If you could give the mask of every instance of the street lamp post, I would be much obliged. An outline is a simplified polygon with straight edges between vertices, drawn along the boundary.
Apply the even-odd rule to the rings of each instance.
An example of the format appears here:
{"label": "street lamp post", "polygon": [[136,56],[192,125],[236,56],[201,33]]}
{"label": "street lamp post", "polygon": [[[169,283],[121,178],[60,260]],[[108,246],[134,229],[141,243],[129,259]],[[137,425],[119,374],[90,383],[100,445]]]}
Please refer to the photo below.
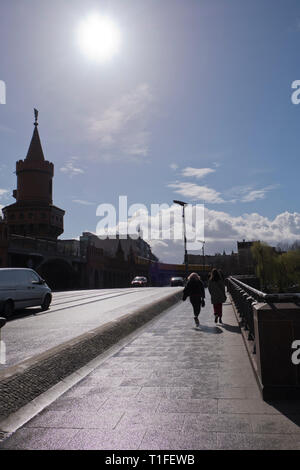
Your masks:
{"label": "street lamp post", "polygon": [[179,205],[182,206],[183,212],[182,211],[183,223],[184,242],[184,254],[185,272],[185,276],[187,280],[188,274],[188,260],[186,244],[186,235],[185,216],[185,206],[188,204],[182,201],[174,200],[173,201],[174,203]]}
{"label": "street lamp post", "polygon": [[205,256],[204,249],[205,241],[203,240],[199,240],[200,243],[202,243],[202,251],[203,261],[203,265],[204,277],[206,273],[205,272]]}

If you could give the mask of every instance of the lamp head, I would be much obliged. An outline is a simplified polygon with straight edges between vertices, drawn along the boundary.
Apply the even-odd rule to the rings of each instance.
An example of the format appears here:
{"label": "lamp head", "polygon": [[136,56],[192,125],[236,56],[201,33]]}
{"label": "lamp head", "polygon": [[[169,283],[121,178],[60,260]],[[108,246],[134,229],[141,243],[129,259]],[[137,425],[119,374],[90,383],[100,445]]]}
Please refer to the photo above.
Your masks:
{"label": "lamp head", "polygon": [[173,200],[173,201],[175,204],[179,204],[180,206],[184,206],[188,204],[182,201],[177,200]]}

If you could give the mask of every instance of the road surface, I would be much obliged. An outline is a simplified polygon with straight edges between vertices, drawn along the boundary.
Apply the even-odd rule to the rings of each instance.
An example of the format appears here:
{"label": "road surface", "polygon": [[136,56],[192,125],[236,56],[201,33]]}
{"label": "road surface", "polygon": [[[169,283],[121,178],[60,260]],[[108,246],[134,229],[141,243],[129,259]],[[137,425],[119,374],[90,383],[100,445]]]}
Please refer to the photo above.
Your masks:
{"label": "road surface", "polygon": [[2,339],[5,343],[6,351],[6,364],[0,364],[0,370],[9,366],[14,365],[44,351],[100,326],[125,314],[135,308],[139,308],[181,288],[168,287],[160,288],[148,287],[150,288],[128,288],[70,291],[53,293],[53,300],[49,310],[43,312],[37,307],[31,308],[17,312],[2,330]]}

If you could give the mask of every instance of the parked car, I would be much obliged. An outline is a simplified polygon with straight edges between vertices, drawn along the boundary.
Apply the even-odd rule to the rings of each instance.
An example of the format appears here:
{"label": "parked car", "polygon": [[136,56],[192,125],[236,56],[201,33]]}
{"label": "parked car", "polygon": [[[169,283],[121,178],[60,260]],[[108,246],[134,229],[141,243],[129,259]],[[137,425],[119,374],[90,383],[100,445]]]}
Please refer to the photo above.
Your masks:
{"label": "parked car", "polygon": [[52,298],[51,290],[43,279],[32,269],[20,268],[0,268],[0,312],[7,318],[12,315],[14,311],[28,307],[35,306],[41,306],[42,310],[47,310],[51,304]]}
{"label": "parked car", "polygon": [[147,286],[148,282],[147,278],[143,276],[137,276],[132,280],[131,285],[133,287],[140,287]]}
{"label": "parked car", "polygon": [[183,277],[172,277],[170,282],[171,286],[184,286],[184,281]]}

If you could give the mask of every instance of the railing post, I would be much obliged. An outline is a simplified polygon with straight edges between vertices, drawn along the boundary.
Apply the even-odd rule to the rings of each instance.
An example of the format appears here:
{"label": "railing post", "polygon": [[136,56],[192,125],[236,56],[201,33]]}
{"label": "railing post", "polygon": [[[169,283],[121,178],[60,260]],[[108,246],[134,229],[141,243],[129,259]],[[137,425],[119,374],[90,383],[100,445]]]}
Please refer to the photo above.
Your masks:
{"label": "railing post", "polygon": [[277,399],[300,398],[300,378],[298,361],[293,361],[293,344],[295,340],[299,340],[300,322],[300,307],[292,303],[279,303],[275,304],[276,310],[265,303],[257,303],[254,307],[254,317],[256,348],[256,357],[257,369],[260,382],[260,386],[264,399]]}

